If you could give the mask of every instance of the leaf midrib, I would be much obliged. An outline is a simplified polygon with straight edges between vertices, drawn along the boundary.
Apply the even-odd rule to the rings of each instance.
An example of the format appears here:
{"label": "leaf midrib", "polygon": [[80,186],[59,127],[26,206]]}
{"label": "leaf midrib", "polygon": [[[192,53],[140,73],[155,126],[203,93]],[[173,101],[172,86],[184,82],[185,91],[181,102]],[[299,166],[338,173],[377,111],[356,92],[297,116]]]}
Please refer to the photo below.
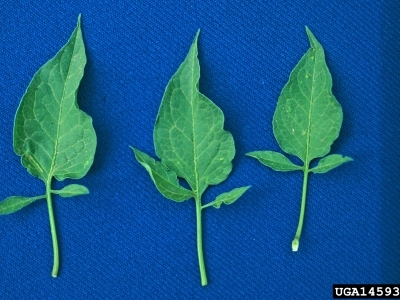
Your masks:
{"label": "leaf midrib", "polygon": [[194,70],[195,60],[196,54],[193,56],[195,56],[192,60],[192,65],[190,66],[192,71],[191,74],[192,78],[191,79],[192,83],[191,88],[192,105],[191,106],[192,120],[192,124],[193,146],[193,154],[194,162],[195,182],[195,190],[193,191],[195,194],[195,199],[196,201],[200,201],[199,186],[199,179],[197,161],[196,137],[195,132],[195,123],[194,108],[196,85],[196,83],[194,79]]}
{"label": "leaf midrib", "polygon": [[[71,58],[69,63],[68,70],[66,76],[63,90],[62,95],[60,102],[60,108],[57,125],[57,131],[55,139],[54,150],[50,169],[48,175],[47,181],[49,181],[53,176],[52,172],[53,173],[55,162],[57,155],[57,151],[58,147],[60,130],[61,124],[62,111],[63,105],[62,105],[65,98],[66,84],[68,80],[73,58],[73,57],[75,50],[77,34],[79,32],[76,32],[75,35],[73,43],[74,43],[72,51]],[[66,45],[68,46],[69,41]],[[61,51],[64,51],[65,47],[64,49]]]}
{"label": "leaf midrib", "polygon": [[316,65],[316,48],[312,46],[314,59],[313,60],[313,66],[312,83],[310,99],[310,104],[308,120],[307,137],[306,151],[306,155],[304,165],[304,172],[308,171],[309,167],[310,160],[309,159],[310,142],[311,130],[311,117],[314,99],[313,97],[314,93],[314,85],[315,77],[316,71],[315,73]]}

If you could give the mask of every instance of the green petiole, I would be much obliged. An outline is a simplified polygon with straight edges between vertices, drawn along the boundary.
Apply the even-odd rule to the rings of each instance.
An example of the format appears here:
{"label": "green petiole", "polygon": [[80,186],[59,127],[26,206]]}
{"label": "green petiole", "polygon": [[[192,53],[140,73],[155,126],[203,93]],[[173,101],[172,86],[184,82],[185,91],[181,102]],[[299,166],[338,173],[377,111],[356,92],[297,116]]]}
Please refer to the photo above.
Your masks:
{"label": "green petiole", "polygon": [[297,251],[299,246],[299,242],[302,230],[305,211],[307,187],[309,170],[307,165],[305,165],[304,170],[303,184],[302,193],[301,207],[300,212],[299,221],[297,229],[294,240],[292,242],[292,251],[296,252]]}
{"label": "green petiole", "polygon": [[202,236],[202,213],[201,198],[198,194],[195,199],[196,207],[196,217],[197,239],[197,247],[198,255],[199,267],[201,279],[201,285],[204,286],[208,284],[203,253]]}
{"label": "green petiole", "polygon": [[59,252],[57,234],[56,230],[54,214],[51,195],[52,190],[51,189],[51,176],[48,181],[47,179],[46,186],[46,198],[48,209],[50,225],[52,239],[53,249],[53,262],[52,277],[56,277],[58,276],[59,264]]}

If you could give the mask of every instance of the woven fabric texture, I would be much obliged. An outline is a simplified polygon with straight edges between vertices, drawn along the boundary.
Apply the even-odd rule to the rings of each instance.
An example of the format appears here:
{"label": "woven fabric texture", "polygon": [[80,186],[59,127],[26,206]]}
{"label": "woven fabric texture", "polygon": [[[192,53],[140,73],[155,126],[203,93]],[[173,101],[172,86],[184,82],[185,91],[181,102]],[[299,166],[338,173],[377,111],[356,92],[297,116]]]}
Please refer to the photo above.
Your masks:
{"label": "woven fabric texture", "polygon": [[[238,0],[172,1],[25,1],[0,1],[0,90],[2,98],[0,105],[0,199],[14,195],[34,196],[44,193],[44,183],[29,175],[12,149],[13,120],[18,104],[34,73],[66,43],[76,24],[78,14],[82,12],[82,27],[88,61],[78,95],[79,107],[92,116],[99,141],[95,161],[86,177],[77,181],[54,182],[54,187],[62,187],[69,183],[82,183],[90,189],[90,195],[66,199],[53,197],[61,252],[61,266],[58,279],[51,278],[52,249],[46,201],[38,201],[16,213],[0,217],[0,299],[331,299],[333,283],[398,283],[400,279],[400,165],[399,160],[400,96],[400,5],[399,1],[359,0],[346,1],[298,0],[242,1]],[[155,156],[152,136],[155,118],[167,83],[185,57],[196,32],[200,27],[199,54],[201,69],[200,90],[220,107],[225,115],[225,128],[234,135],[236,150],[232,173],[224,183],[207,189],[204,200],[211,201],[219,194],[238,186],[253,185],[234,205],[205,210],[203,223],[205,256],[209,285],[201,288],[197,260],[194,200],[176,203],[161,197],[145,171],[134,158],[130,145]],[[305,221],[299,251],[291,252],[291,242],[295,234],[300,208],[302,177],[300,172],[280,173],[267,168],[244,154],[256,150],[280,150],[272,131],[272,119],[278,97],[293,68],[309,47],[305,28],[307,24],[324,48],[333,80],[333,92],[343,108],[344,120],[339,138],[333,143],[332,152],[350,156],[355,160],[325,174],[310,175]]]}

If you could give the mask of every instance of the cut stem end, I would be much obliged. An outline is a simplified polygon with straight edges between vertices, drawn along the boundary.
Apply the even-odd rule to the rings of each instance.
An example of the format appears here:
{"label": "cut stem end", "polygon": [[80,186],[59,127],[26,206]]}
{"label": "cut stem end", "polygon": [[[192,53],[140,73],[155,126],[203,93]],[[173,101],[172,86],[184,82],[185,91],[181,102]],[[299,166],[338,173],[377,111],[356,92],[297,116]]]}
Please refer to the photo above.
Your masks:
{"label": "cut stem end", "polygon": [[292,242],[292,250],[293,252],[297,252],[299,247],[299,241],[296,237]]}
{"label": "cut stem end", "polygon": [[206,286],[208,283],[207,278],[203,278],[202,276],[201,280],[201,284],[202,286]]}

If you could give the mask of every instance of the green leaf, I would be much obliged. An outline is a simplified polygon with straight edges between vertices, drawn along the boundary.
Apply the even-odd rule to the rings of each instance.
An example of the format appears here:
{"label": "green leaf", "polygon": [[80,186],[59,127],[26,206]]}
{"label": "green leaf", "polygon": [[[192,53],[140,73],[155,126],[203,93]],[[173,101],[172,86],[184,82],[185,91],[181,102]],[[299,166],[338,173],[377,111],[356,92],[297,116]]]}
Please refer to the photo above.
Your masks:
{"label": "green leaf", "polygon": [[234,202],[244,194],[251,186],[248,186],[244,187],[236,188],[228,192],[220,194],[214,201],[203,206],[202,208],[207,208],[205,207],[213,206],[216,208],[220,208],[221,204],[225,204],[228,205],[233,203]]}
{"label": "green leaf", "polygon": [[70,178],[78,179],[84,176],[92,165],[96,146],[96,137],[91,117],[77,107],[77,90],[83,74],[86,61],[85,50],[79,21],[77,26],[66,45],[35,74],[26,91],[17,110],[14,126],[14,150],[17,155],[22,156],[22,163],[32,175],[36,176],[46,182],[54,176],[59,180]]}
{"label": "green leaf", "polygon": [[[78,179],[86,175],[93,162],[97,141],[91,117],[78,108],[77,101],[78,88],[83,75],[86,62],[85,48],[83,42],[79,16],[77,25],[66,45],[51,59],[41,67],[33,77],[19,105],[14,122],[14,137],[13,141],[15,153],[21,157],[22,165],[27,168],[28,172],[44,181],[46,188],[46,194],[53,244],[54,260],[52,276],[57,277],[59,265],[59,251],[51,196],[52,192],[58,193],[64,196],[69,196],[87,193],[87,189],[76,185],[67,187],[59,191],[51,191],[51,183],[53,176],[58,180],[63,180],[67,178]],[[6,202],[17,203],[18,208],[25,206],[32,198],[12,197]]]}
{"label": "green leaf", "polygon": [[89,191],[85,186],[77,184],[71,184],[69,185],[64,187],[63,189],[59,190],[52,190],[52,193],[57,194],[64,198],[82,195],[89,194]]}
{"label": "green leaf", "polygon": [[247,155],[255,157],[268,166],[279,171],[302,169],[304,173],[301,205],[299,221],[295,237],[292,243],[292,250],[297,251],[302,230],[305,208],[309,172],[324,173],[346,161],[350,162],[351,158],[332,155],[322,159],[316,168],[310,170],[310,162],[314,159],[328,154],[332,144],[339,134],[343,118],[341,106],[332,94],[332,78],[325,61],[325,55],[322,46],[306,26],[306,30],[310,44],[310,48],[295,67],[291,73],[288,81],[281,92],[273,118],[273,132],[278,143],[284,151],[300,158],[304,163],[303,167],[296,166],[281,154],[270,151],[255,151]]}
{"label": "green leaf", "polygon": [[332,94],[332,80],[331,75],[325,62],[325,57],[323,48],[307,27],[307,32],[310,42],[311,47],[303,57],[294,69],[291,74],[288,82],[283,89],[279,98],[273,119],[273,126],[274,134],[281,148],[287,153],[298,156],[301,160],[307,164],[313,159],[318,157],[322,157],[329,153],[333,141],[338,137],[343,118],[341,106]]}
{"label": "green leaf", "polygon": [[175,172],[166,168],[161,162],[156,161],[146,154],[132,147],[135,157],[140,164],[147,170],[160,193],[167,198],[179,202],[181,202],[190,198],[194,197],[194,193],[180,186],[177,176]]}
{"label": "green leaf", "polygon": [[253,157],[259,160],[260,162],[276,171],[285,171],[302,170],[303,168],[294,164],[286,157],[280,153],[272,151],[255,151],[245,154],[248,156]]}
{"label": "green leaf", "polygon": [[45,195],[40,195],[42,196],[32,197],[12,196],[5,199],[1,202],[0,203],[0,215],[3,215],[12,213],[17,211],[26,206],[36,201],[36,200],[43,199],[47,196]]}
{"label": "green leaf", "polygon": [[315,173],[325,173],[341,165],[342,164],[353,160],[352,158],[345,156],[344,156],[337,154],[334,154],[326,156],[319,161],[317,166],[309,170],[312,172]]}
{"label": "green leaf", "polygon": [[197,40],[197,35],[186,58],[169,82],[163,97],[155,125],[154,134],[155,149],[163,164],[175,172],[178,176],[186,179],[192,189],[201,195],[208,185],[215,185],[225,180],[232,169],[232,160],[235,154],[234,142],[231,133],[223,130],[224,116],[221,110],[209,99],[198,91],[199,86],[200,68],[198,59]]}
{"label": "green leaf", "polygon": [[[154,130],[154,143],[157,156],[161,159],[161,162],[156,161],[147,155],[133,148],[137,160],[146,168],[157,188],[165,197],[178,201],[184,200],[193,197],[196,205],[197,245],[201,282],[203,286],[207,284],[207,279],[203,254],[202,239],[202,212],[201,198],[206,188],[210,185],[215,185],[224,181],[232,170],[232,160],[235,154],[235,148],[233,138],[230,132],[224,130],[224,116],[221,109],[199,91],[200,68],[197,48],[198,32],[185,59],[167,85],[157,117]],[[185,179],[191,188],[191,192],[179,186],[177,177]]]}

